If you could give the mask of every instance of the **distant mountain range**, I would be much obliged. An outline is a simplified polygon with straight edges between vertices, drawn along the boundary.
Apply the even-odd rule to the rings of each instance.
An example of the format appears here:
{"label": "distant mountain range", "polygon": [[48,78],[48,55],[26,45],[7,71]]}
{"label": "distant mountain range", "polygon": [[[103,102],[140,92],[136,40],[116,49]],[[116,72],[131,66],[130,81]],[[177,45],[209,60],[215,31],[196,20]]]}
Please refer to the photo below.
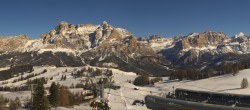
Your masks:
{"label": "distant mountain range", "polygon": [[137,39],[135,36],[125,29],[114,27],[106,22],[99,25],[87,24],[75,25],[65,22],[60,22],[56,27],[49,32],[42,34],[40,38],[33,40],[25,35],[0,37],[0,67],[4,67],[28,64],[36,66],[48,65],[52,66],[79,66],[88,65],[118,68],[125,71],[133,71],[141,74],[164,75],[168,75],[173,72],[177,68],[186,68],[191,67],[199,69],[211,67],[223,62],[241,62],[248,65],[250,48],[250,37],[242,33],[242,32],[232,37],[227,36],[222,32],[215,32],[193,33],[186,36],[177,36],[174,38],[163,38],[157,35],[155,35],[148,37],[141,37]]}

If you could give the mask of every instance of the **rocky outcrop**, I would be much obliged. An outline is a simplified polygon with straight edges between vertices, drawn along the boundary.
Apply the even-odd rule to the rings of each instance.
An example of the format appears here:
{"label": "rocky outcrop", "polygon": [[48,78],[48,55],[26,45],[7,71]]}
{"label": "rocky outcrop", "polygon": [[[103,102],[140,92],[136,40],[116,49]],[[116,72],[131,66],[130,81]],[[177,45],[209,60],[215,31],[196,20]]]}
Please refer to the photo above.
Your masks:
{"label": "rocky outcrop", "polygon": [[93,35],[97,28],[97,26],[90,24],[74,26],[75,25],[65,22],[60,22],[54,29],[49,32],[42,35],[41,36],[41,37],[43,44],[47,44],[54,45],[53,47],[59,48],[58,47],[62,48],[66,48],[80,50],[88,49],[92,46],[91,45],[90,37],[93,37]]}
{"label": "rocky outcrop", "polygon": [[154,51],[159,52],[159,51],[167,49],[172,47],[174,42],[173,40],[175,39],[171,38],[163,38],[157,35],[153,35],[149,37],[142,37],[138,38],[138,41],[141,43],[147,44],[150,45],[150,46]]}
{"label": "rocky outcrop", "polygon": [[[40,39],[34,40],[28,39],[26,40],[21,37],[17,39],[23,39],[25,40],[13,40],[13,42],[17,42],[13,48],[17,47],[21,50],[26,50],[24,51],[16,51],[14,50],[10,53],[0,53],[0,59],[5,63],[0,63],[0,67],[5,66],[25,64],[30,64],[38,66],[44,65],[67,66],[81,66],[85,65],[102,66],[112,66],[121,69],[125,71],[133,71],[142,74],[167,75],[169,70],[165,66],[170,63],[159,55],[147,44],[139,42],[131,33],[124,29],[120,28],[116,28],[104,21],[102,24],[98,25],[89,24],[75,25],[65,22],[60,22],[55,28],[48,32],[42,35]],[[10,40],[6,41],[3,42],[10,42],[8,43],[2,44],[2,47],[6,49],[1,51],[4,52],[12,42]]]}
{"label": "rocky outcrop", "polygon": [[[101,23],[100,25],[86,24],[75,25],[65,22],[60,22],[54,29],[42,35],[40,39],[33,40],[24,35],[9,37],[0,37],[0,61],[0,67],[23,64],[42,65],[71,66],[81,66],[86,65],[101,66],[117,68],[127,71],[132,71],[143,74],[165,75],[170,73],[172,69],[177,68],[193,67],[200,68],[228,60],[236,60],[240,56],[244,56],[247,62],[249,58],[245,55],[250,53],[250,42],[249,37],[243,33],[230,37],[226,36],[223,32],[215,32],[193,33],[186,36],[178,36],[174,38],[165,38],[155,35],[148,37],[141,37],[137,39],[134,35],[125,29],[114,27],[106,22]],[[229,58],[222,58],[226,55],[231,57]]]}
{"label": "rocky outcrop", "polygon": [[44,44],[54,45],[54,47],[66,48],[80,50],[85,50],[99,46],[101,44],[107,39],[114,36],[115,33],[118,33],[122,39],[123,38],[132,35],[127,30],[119,28],[115,28],[106,22],[104,21],[103,23],[99,25],[88,24],[73,26],[75,25],[65,22],[60,22],[54,29],[49,32],[42,35],[41,37],[43,44]]}
{"label": "rocky outcrop", "polygon": [[174,65],[178,65],[184,67],[188,65],[192,65],[192,66],[196,65],[199,67],[205,66],[211,62],[216,62],[215,60],[218,56],[222,56],[229,53],[238,54],[248,54],[250,51],[250,46],[249,37],[241,33],[231,38],[227,36],[222,32],[206,32],[202,33],[193,33],[186,36],[181,36],[173,39],[172,45],[165,48],[160,51],[159,53],[163,54],[166,58],[167,59],[171,60],[171,61]]}
{"label": "rocky outcrop", "polygon": [[32,39],[30,38],[25,35],[20,35],[18,36],[7,36],[9,37],[4,36],[0,36],[0,52],[16,51],[24,50],[23,49],[24,46],[25,48],[26,43]]}
{"label": "rocky outcrop", "polygon": [[249,36],[246,35],[242,32],[240,32],[240,33],[236,35],[233,37],[232,38],[232,42],[236,42],[241,43],[248,42],[249,40]]}
{"label": "rocky outcrop", "polygon": [[180,41],[182,45],[182,49],[187,50],[191,49],[192,48],[205,48],[209,46],[216,46],[223,43],[227,43],[229,40],[229,38],[222,32],[204,32],[206,33],[196,34],[194,33],[187,36],[183,37],[181,41]]}

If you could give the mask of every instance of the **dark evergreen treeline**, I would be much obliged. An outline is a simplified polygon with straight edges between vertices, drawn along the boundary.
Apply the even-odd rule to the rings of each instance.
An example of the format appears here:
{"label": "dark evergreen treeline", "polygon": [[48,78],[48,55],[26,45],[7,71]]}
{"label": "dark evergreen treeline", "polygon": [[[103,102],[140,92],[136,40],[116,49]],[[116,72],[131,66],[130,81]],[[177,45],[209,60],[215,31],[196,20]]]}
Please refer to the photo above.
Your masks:
{"label": "dark evergreen treeline", "polygon": [[20,91],[24,91],[29,90],[31,89],[27,86],[21,86],[15,87],[3,86],[5,87],[0,87],[0,91],[13,91],[11,92]]}
{"label": "dark evergreen treeline", "polygon": [[226,62],[228,63],[223,63],[213,67],[208,68],[203,70],[199,70],[195,68],[193,68],[179,69],[175,71],[170,75],[169,79],[174,80],[172,79],[177,79],[181,80],[185,79],[190,80],[194,80],[207,78],[222,75],[227,74],[231,74],[236,75],[239,71],[247,68],[248,67],[239,62],[232,63],[230,62]]}
{"label": "dark evergreen treeline", "polygon": [[48,80],[47,78],[43,77],[39,78],[36,78],[32,80],[30,79],[28,79],[26,83],[27,85],[32,84],[37,84],[42,83],[43,84],[47,84]]}
{"label": "dark evergreen treeline", "polygon": [[37,78],[32,80],[30,79],[27,80],[26,85],[28,86],[18,86],[14,87],[6,86],[2,86],[0,87],[0,91],[13,91],[11,92],[20,91],[25,91],[30,90],[30,87],[27,85],[32,84],[37,84],[42,83],[43,84],[47,84],[48,80],[47,78],[43,77],[41,78]]}
{"label": "dark evergreen treeline", "polygon": [[83,77],[92,76],[90,77],[95,76],[99,76],[103,74],[108,76],[112,76],[113,74],[112,70],[107,69],[103,70],[96,68],[97,69],[92,68],[88,67],[90,68],[83,68],[80,70],[76,70],[70,74],[76,78],[81,77]]}
{"label": "dark evergreen treeline", "polygon": [[151,85],[149,84],[154,85],[155,82],[158,82],[163,80],[162,77],[159,77],[149,78],[149,76],[143,75],[136,77],[133,83],[133,84],[138,86]]}
{"label": "dark evergreen treeline", "polygon": [[73,82],[70,87],[71,88],[82,88],[87,89],[88,88],[90,84],[89,84],[86,82],[85,84],[79,83],[74,84]]}
{"label": "dark evergreen treeline", "polygon": [[14,66],[10,67],[11,68],[6,70],[0,71],[0,80],[6,80],[11,78],[15,76],[15,75],[19,75],[19,73],[28,72],[32,72],[34,70],[32,65],[22,65],[18,66]]}
{"label": "dark evergreen treeline", "polygon": [[214,68],[215,71],[217,71],[216,74],[217,72],[216,77],[218,75],[222,75],[232,73],[233,75],[237,74],[240,70],[247,69],[248,67],[240,62],[237,62],[233,63],[226,63],[219,65]]}
{"label": "dark evergreen treeline", "polygon": [[58,106],[69,107],[71,106],[80,104],[83,100],[83,94],[79,93],[74,93],[70,92],[68,87],[63,86],[59,84],[55,84],[55,82],[53,82],[50,87],[49,89],[50,95],[48,97],[49,101],[51,105],[51,106],[56,107]]}
{"label": "dark evergreen treeline", "polygon": [[[11,100],[7,98],[4,98],[1,94],[0,97],[0,110],[15,110],[21,107],[21,102],[18,96],[17,98],[16,96],[15,100]],[[9,108],[8,106],[9,104]]]}
{"label": "dark evergreen treeline", "polygon": [[79,93],[74,93],[70,92],[68,88],[59,84],[56,84],[54,81],[51,85],[49,89],[49,95],[46,95],[45,90],[45,89],[42,82],[39,82],[34,92],[34,98],[32,106],[29,106],[30,109],[35,110],[50,110],[50,107],[55,107],[60,106],[67,107],[71,107],[71,106],[80,104],[83,100],[83,94]]}
{"label": "dark evergreen treeline", "polygon": [[194,68],[189,68],[185,69],[182,69],[174,71],[170,76],[169,79],[173,80],[174,79],[184,80],[182,79],[192,80],[201,79],[202,75],[202,73],[198,70]]}
{"label": "dark evergreen treeline", "polygon": [[28,74],[25,78],[22,74],[18,79],[13,80],[13,83],[20,81],[26,80],[33,77],[46,73],[47,71],[45,68],[42,72],[35,74],[36,73],[32,73]]}

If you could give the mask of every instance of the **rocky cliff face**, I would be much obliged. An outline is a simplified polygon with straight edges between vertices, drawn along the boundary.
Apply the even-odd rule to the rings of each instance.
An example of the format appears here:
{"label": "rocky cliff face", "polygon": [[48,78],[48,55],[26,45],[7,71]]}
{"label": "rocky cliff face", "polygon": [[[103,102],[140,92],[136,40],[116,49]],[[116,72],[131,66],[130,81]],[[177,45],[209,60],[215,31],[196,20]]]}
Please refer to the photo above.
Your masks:
{"label": "rocky cliff face", "polygon": [[142,43],[150,45],[151,48],[157,52],[162,50],[167,49],[172,47],[174,42],[173,40],[175,39],[171,38],[163,38],[157,35],[153,35],[149,37],[142,37],[138,38],[138,40],[141,44]]}
{"label": "rocky cliff face", "polygon": [[[27,64],[38,65],[36,66],[43,65],[68,66],[80,66],[87,65],[102,66],[123,69],[121,70],[128,71],[133,71],[142,74],[146,74],[165,75],[169,74],[169,70],[165,67],[169,62],[159,55],[147,44],[139,42],[131,33],[124,29],[114,27],[106,22],[99,25],[88,24],[78,25],[76,26],[72,24],[65,22],[60,22],[55,28],[48,32],[42,35],[40,39],[32,40],[27,37],[5,37],[2,39],[13,39],[11,40],[4,40],[5,43],[1,45],[4,49],[0,50],[0,59],[4,62],[0,64],[1,67],[13,65]],[[14,49],[6,53],[9,47]],[[11,44],[16,44],[12,46]],[[16,43],[12,43],[12,41]]]}
{"label": "rocky cliff face", "polygon": [[209,46],[212,47],[212,46],[216,46],[223,43],[227,43],[229,39],[224,33],[220,32],[206,32],[204,33],[199,34],[195,33],[194,33],[185,37],[183,37],[181,41],[183,51],[184,50],[188,50],[194,48],[200,49],[205,48]]}
{"label": "rocky cliff face", "polygon": [[0,35],[0,50],[1,52],[14,51],[19,51],[20,49],[22,50],[24,46],[25,48],[26,43],[32,39],[29,38],[25,35],[18,35],[20,36],[15,36],[9,37],[3,36],[1,37]]}
{"label": "rocky cliff face", "polygon": [[248,54],[250,51],[249,47],[250,42],[249,37],[242,33],[238,33],[240,34],[233,36],[235,37],[230,37],[226,36],[223,32],[205,32],[203,33],[193,33],[186,36],[181,36],[174,38],[168,38],[172,40],[165,41],[164,39],[166,38],[154,37],[149,37],[149,39],[144,37],[137,39],[141,42],[147,43],[148,44],[152,44],[152,41],[156,41],[153,39],[157,38],[158,44],[164,44],[160,46],[165,48],[157,49],[156,49],[151,45],[152,48],[160,54],[162,54],[167,59],[171,61],[173,65],[178,66],[176,67],[195,66],[201,67],[213,62],[218,62],[220,61],[216,61],[218,57],[221,57],[226,54],[233,54],[237,55],[242,54]]}
{"label": "rocky cliff face", "polygon": [[42,35],[41,34],[42,43],[44,44],[51,45],[47,47],[50,48],[58,48],[58,47],[62,48],[66,48],[79,50],[88,49],[91,47],[91,43],[90,38],[95,36],[94,35],[94,34],[97,29],[99,27],[91,24],[89,24],[75,26],[66,22],[60,22],[54,29],[49,32]]}
{"label": "rocky cliff face", "polygon": [[[143,37],[136,39],[135,36],[125,29],[114,27],[106,22],[101,23],[100,25],[86,24],[75,25],[65,22],[60,22],[54,29],[42,35],[40,39],[33,40],[24,35],[9,37],[0,37],[0,67],[4,67],[14,65],[30,64],[38,66],[44,65],[67,66],[81,66],[86,65],[101,66],[117,68],[127,71],[133,71],[142,74],[167,75],[175,68],[184,68],[192,66],[192,67],[201,68],[221,62],[226,61],[231,61],[239,59],[243,61],[249,61],[248,55],[250,52],[250,43],[249,36],[242,33],[231,37],[226,36],[223,32],[215,32],[193,33],[186,36],[180,36],[173,38],[165,38],[155,35],[148,37]],[[226,56],[230,56],[231,57],[223,58]],[[244,58],[240,58],[240,56],[244,56]]]}

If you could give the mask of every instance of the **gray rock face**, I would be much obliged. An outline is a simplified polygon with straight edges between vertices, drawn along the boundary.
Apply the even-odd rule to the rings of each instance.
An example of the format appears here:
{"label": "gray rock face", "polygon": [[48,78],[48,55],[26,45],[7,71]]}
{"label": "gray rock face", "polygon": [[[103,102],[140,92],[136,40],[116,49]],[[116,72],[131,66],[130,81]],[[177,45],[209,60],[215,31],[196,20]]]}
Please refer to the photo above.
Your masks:
{"label": "gray rock face", "polygon": [[[75,26],[75,25],[65,22],[60,22],[55,28],[48,32],[42,35],[40,39],[34,40],[29,39],[25,37],[18,37],[14,42],[20,40],[21,43],[15,43],[21,48],[18,50],[26,50],[22,51],[14,50],[7,53],[6,54],[7,46],[5,50],[0,51],[0,59],[5,63],[0,63],[0,67],[1,67],[25,64],[30,64],[38,66],[41,65],[69,66],[81,66],[85,65],[102,66],[110,66],[114,68],[118,68],[127,71],[133,71],[142,74],[146,74],[165,75],[169,74],[168,69],[164,65],[169,64],[164,58],[160,56],[148,45],[137,41],[137,40],[131,33],[124,29],[120,28],[116,28],[105,22],[99,25],[88,24],[80,25]],[[12,48],[18,47],[16,45]],[[11,40],[5,41],[10,42]]]}
{"label": "gray rock face", "polygon": [[[30,63],[34,65],[78,66],[88,65],[99,66],[108,66],[128,71],[132,71],[146,74],[165,75],[170,73],[172,69],[192,66],[199,68],[214,64],[217,62],[229,60],[237,60],[242,54],[247,60],[247,56],[250,52],[250,43],[249,36],[241,33],[233,37],[228,37],[222,32],[215,32],[193,33],[186,36],[180,36],[173,38],[163,38],[157,35],[155,35],[148,37],[142,37],[137,39],[128,31],[124,29],[114,27],[106,22],[101,23],[100,25],[86,24],[75,25],[65,22],[60,22],[54,29],[42,35],[40,39],[33,40],[24,35],[9,37],[0,37],[0,58],[1,60],[0,67]],[[230,56],[230,58],[222,58],[225,56]]]}
{"label": "gray rock face", "polygon": [[53,45],[47,48],[58,48],[58,47],[62,48],[66,48],[80,50],[88,49],[91,47],[90,36],[94,36],[92,34],[96,31],[97,27],[97,26],[90,24],[74,26],[73,24],[70,24],[66,22],[60,22],[54,29],[49,32],[42,35],[41,38],[43,42],[43,44],[48,44]]}
{"label": "gray rock face", "polygon": [[23,50],[23,47],[25,47],[26,43],[32,39],[30,38],[25,35],[18,35],[20,36],[15,36],[9,37],[11,36],[5,37],[7,36],[3,36],[1,37],[0,35],[0,52],[16,51]]}
{"label": "gray rock face", "polygon": [[[203,33],[193,33],[186,36],[181,36],[173,38],[168,38],[171,40],[163,40],[166,38],[162,38],[157,36],[149,37],[150,38],[144,37],[138,39],[138,40],[147,44],[151,44],[155,42],[159,44],[164,44],[160,46],[165,48],[160,49],[154,48],[154,45],[151,45],[152,48],[160,54],[162,54],[167,59],[171,61],[173,65],[185,66],[190,65],[194,66],[195,64],[199,66],[206,66],[201,64],[205,63],[203,64],[207,64],[210,62],[214,62],[213,60],[217,58],[218,56],[222,56],[226,54],[249,54],[250,52],[250,42],[249,37],[242,33],[240,33],[234,37],[230,37],[226,36],[223,32],[205,32]],[[207,60],[209,57],[210,61]]]}

